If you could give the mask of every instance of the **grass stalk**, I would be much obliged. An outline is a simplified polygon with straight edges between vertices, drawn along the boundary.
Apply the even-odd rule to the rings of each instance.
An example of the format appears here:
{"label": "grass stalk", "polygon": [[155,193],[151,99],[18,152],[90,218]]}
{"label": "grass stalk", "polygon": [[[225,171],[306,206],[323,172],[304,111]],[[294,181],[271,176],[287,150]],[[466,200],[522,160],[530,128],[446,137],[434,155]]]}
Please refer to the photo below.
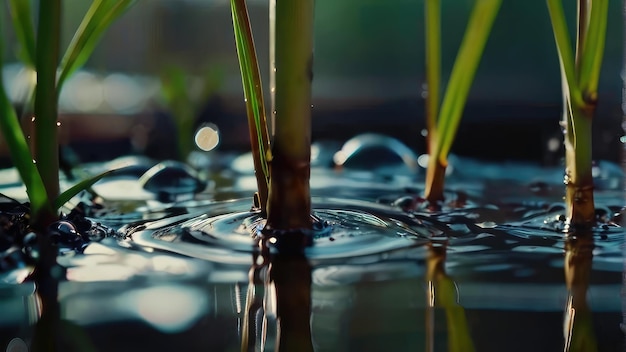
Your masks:
{"label": "grass stalk", "polygon": [[[34,133],[33,156],[45,187],[48,199],[56,199],[59,194],[59,183],[58,136],[57,95],[56,78],[59,56],[61,0],[47,0],[40,2],[39,7],[37,34],[36,57],[37,84],[35,89],[34,120]],[[39,214],[43,217],[36,221],[48,221],[55,214]]]}
{"label": "grass stalk", "polygon": [[565,180],[566,190],[565,194],[567,230],[586,229],[593,226],[595,219],[595,208],[593,190],[592,163],[592,122],[597,103],[597,90],[605,42],[608,5],[608,0],[579,0],[576,45],[576,57],[572,53],[572,45],[568,33],[568,29],[561,0],[547,0],[548,8],[558,53],[562,80],[564,108],[562,124],[565,132]]}
{"label": "grass stalk", "polygon": [[441,65],[441,7],[440,0],[427,0],[425,3],[425,11],[426,15],[425,20],[426,68],[426,82],[427,86],[426,99],[426,111],[427,143],[429,151],[431,150],[431,141],[436,140],[437,119],[439,111],[440,97]]}
{"label": "grass stalk", "polygon": [[9,5],[13,25],[18,42],[22,43],[19,55],[23,62],[29,67],[34,68],[35,66],[36,46],[33,20],[32,19],[32,12],[31,1],[17,0],[10,0]]}
{"label": "grass stalk", "polygon": [[270,74],[275,85],[271,87],[273,102],[274,137],[270,162],[270,185],[267,212],[267,228],[272,229],[307,229],[311,227],[310,172],[311,114],[311,91],[313,52],[313,26],[314,0],[271,0],[270,5],[271,47],[271,65]]}
{"label": "grass stalk", "polygon": [[[429,130],[429,158],[427,170],[425,196],[431,205],[436,205],[444,199],[443,192],[443,186],[447,164],[447,156],[454,140],[473,79],[494,21],[500,7],[502,0],[477,0],[472,11],[459,52],[455,61],[438,117],[434,135]],[[427,70],[434,70],[433,66],[429,66]]]}
{"label": "grass stalk", "polygon": [[268,197],[269,175],[268,156],[270,152],[269,136],[261,81],[257,57],[245,0],[231,0],[231,6],[236,44],[240,67],[246,107],[254,166],[258,192],[258,205],[262,213],[265,217]]}

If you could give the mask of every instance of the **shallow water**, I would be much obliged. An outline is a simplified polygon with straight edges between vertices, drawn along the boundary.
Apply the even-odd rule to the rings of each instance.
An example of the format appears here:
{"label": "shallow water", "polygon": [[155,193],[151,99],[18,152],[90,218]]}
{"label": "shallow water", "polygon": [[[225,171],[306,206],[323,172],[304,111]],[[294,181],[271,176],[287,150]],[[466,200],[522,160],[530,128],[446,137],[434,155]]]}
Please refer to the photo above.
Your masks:
{"label": "shallow water", "polygon": [[[624,175],[612,175],[597,192],[598,212],[605,215],[606,223],[589,234],[567,239],[562,232],[562,189],[559,171],[523,165],[511,173],[511,166],[483,164],[459,159],[448,183],[448,199],[455,200],[457,207],[446,207],[438,213],[420,209],[421,178],[398,164],[367,171],[346,167],[340,172],[323,168],[313,170],[314,215],[321,221],[312,246],[306,250],[306,258],[283,257],[272,250],[272,244],[255,237],[263,223],[251,208],[251,175],[240,172],[212,178],[217,184],[188,200],[162,204],[142,189],[143,198],[109,200],[124,211],[103,210],[96,214],[98,222],[119,229],[118,235],[90,242],[81,253],[66,250],[57,260],[64,271],[58,286],[60,336],[63,350],[133,351],[140,350],[228,351],[245,350],[273,350],[278,341],[296,351],[312,346],[316,351],[448,351],[457,343],[466,351],[531,351],[588,350],[580,341],[594,341],[599,351],[623,351],[623,257],[624,229],[616,224],[623,206],[622,185],[610,183]],[[41,309],[33,283],[21,282],[31,268],[17,265],[0,273],[0,350],[16,337],[30,345]],[[100,187],[135,187],[131,177],[111,180]]]}

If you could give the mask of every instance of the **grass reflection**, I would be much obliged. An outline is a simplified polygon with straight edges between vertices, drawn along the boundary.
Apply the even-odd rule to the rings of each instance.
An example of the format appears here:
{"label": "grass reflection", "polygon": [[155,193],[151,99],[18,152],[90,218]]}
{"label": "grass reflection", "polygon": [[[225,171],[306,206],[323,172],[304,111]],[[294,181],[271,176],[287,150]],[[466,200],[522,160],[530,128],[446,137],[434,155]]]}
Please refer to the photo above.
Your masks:
{"label": "grass reflection", "polygon": [[566,240],[564,265],[565,279],[568,295],[567,303],[564,314],[564,351],[569,352],[579,351],[592,352],[598,350],[596,337],[593,328],[592,313],[587,301],[587,294],[591,269],[592,265],[594,242],[593,243],[593,233],[580,231]]}

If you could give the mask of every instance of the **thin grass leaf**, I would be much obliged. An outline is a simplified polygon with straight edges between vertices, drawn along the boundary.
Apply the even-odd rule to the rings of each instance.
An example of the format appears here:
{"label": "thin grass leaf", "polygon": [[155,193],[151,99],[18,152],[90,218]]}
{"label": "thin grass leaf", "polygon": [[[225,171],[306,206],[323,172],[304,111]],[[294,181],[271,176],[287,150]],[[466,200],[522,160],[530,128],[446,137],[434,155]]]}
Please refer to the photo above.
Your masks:
{"label": "thin grass leaf", "polygon": [[593,100],[597,94],[598,85],[604,51],[607,24],[608,4],[609,0],[594,0],[592,3],[590,16],[586,30],[587,35],[583,49],[579,74],[579,87],[585,99],[588,94]]}
{"label": "thin grass leaf", "polygon": [[442,160],[444,164],[456,134],[473,79],[476,72],[493,23],[500,7],[502,0],[476,0],[458,55],[456,59],[442,104],[438,125],[438,138],[435,152],[432,156]]}
{"label": "thin grass leaf", "polygon": [[441,66],[441,7],[440,0],[428,0],[425,2],[426,46],[426,80],[427,86],[426,109],[426,123],[428,134],[428,140],[433,141],[436,133],[437,121],[439,112],[440,96]]}
{"label": "thin grass leaf", "polygon": [[561,69],[566,79],[569,95],[572,103],[577,106],[582,106],[583,102],[582,94],[577,82],[575,70],[575,60],[572,48],[572,44],[567,25],[561,0],[547,0],[548,9],[551,21],[560,62]]}
{"label": "thin grass leaf", "polygon": [[[11,158],[26,188],[31,205],[31,209],[38,211],[47,205],[48,199],[44,185],[36,166],[33,162],[26,138],[23,133],[18,119],[2,83],[3,81],[2,68],[0,65],[0,130],[7,144]],[[0,58],[3,58],[3,35],[0,31]]]}
{"label": "thin grass leaf", "polygon": [[105,176],[108,176],[118,170],[108,170],[92,177],[86,179],[78,183],[61,193],[55,200],[53,205],[54,209],[58,209],[70,200],[76,195],[80,192],[89,188]]}
{"label": "thin grass leaf", "polygon": [[19,56],[26,65],[33,68],[35,67],[35,37],[34,26],[32,18],[32,9],[30,0],[9,0],[9,6],[11,14],[12,23],[14,28],[17,39],[21,46]]}
{"label": "thin grass leaf", "polygon": [[89,8],[65,53],[61,62],[61,72],[59,76],[58,85],[59,91],[68,77],[85,64],[95,47],[107,28],[137,1],[135,0],[95,0]]}
{"label": "thin grass leaf", "polygon": [[255,48],[245,0],[231,0],[231,8],[236,45],[239,61],[249,126],[252,149],[260,201],[261,210],[265,212],[269,183],[269,167],[267,158],[270,152],[269,145],[269,137],[267,126],[261,80]]}
{"label": "thin grass leaf", "polygon": [[[0,129],[9,149],[11,158],[26,188],[32,211],[36,212],[45,207],[48,200],[47,194],[42,180],[36,166],[33,162],[31,154],[17,117],[1,83],[0,85]],[[2,80],[2,76],[0,72],[0,83]]]}

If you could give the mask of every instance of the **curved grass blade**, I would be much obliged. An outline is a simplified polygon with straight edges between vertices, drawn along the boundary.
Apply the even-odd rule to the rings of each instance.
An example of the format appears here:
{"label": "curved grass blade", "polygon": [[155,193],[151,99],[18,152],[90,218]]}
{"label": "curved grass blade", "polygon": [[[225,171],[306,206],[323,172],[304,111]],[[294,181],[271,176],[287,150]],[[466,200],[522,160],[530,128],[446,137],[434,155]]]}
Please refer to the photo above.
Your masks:
{"label": "curved grass blade", "polygon": [[442,104],[438,124],[438,138],[435,150],[434,157],[445,160],[453,142],[471,86],[475,74],[492,26],[501,4],[502,0],[478,0],[475,4],[457,57],[455,62]]}
{"label": "curved grass blade", "polygon": [[32,18],[32,9],[30,0],[9,0],[9,6],[11,14],[11,17],[16,36],[21,46],[19,56],[26,65],[30,67],[35,67],[35,37],[34,26]]}
{"label": "curved grass blade", "polygon": [[270,152],[269,145],[269,137],[267,126],[261,81],[253,38],[247,10],[245,0],[231,0],[231,8],[237,52],[239,60],[250,133],[252,151],[257,181],[259,200],[261,211],[265,214],[269,183],[269,168],[267,159]]}
{"label": "curved grass blade", "polygon": [[78,183],[61,193],[55,200],[53,205],[54,209],[58,209],[70,200],[76,195],[80,192],[89,188],[94,184],[104,177],[110,175],[117,170],[108,170],[92,177],[86,179]]}
{"label": "curved grass blade", "polygon": [[89,8],[65,53],[61,62],[61,71],[58,81],[58,90],[60,91],[66,79],[84,64],[92,53],[97,43],[107,28],[128,9],[137,1],[135,0],[95,0]]}
{"label": "curved grass blade", "polygon": [[[42,180],[36,166],[33,162],[26,138],[23,133],[14,109],[8,98],[3,85],[2,69],[0,66],[0,129],[5,140],[8,146],[11,158],[26,188],[27,192],[33,212],[36,212],[45,207],[48,202],[47,194]],[[3,57],[3,36],[0,32],[0,58]]]}
{"label": "curved grass blade", "polygon": [[568,28],[564,13],[563,6],[561,0],[547,0],[548,9],[551,21],[556,44],[560,62],[561,70],[564,76],[572,103],[577,106],[582,106],[583,102],[582,95],[576,79],[575,64],[575,60]]}

